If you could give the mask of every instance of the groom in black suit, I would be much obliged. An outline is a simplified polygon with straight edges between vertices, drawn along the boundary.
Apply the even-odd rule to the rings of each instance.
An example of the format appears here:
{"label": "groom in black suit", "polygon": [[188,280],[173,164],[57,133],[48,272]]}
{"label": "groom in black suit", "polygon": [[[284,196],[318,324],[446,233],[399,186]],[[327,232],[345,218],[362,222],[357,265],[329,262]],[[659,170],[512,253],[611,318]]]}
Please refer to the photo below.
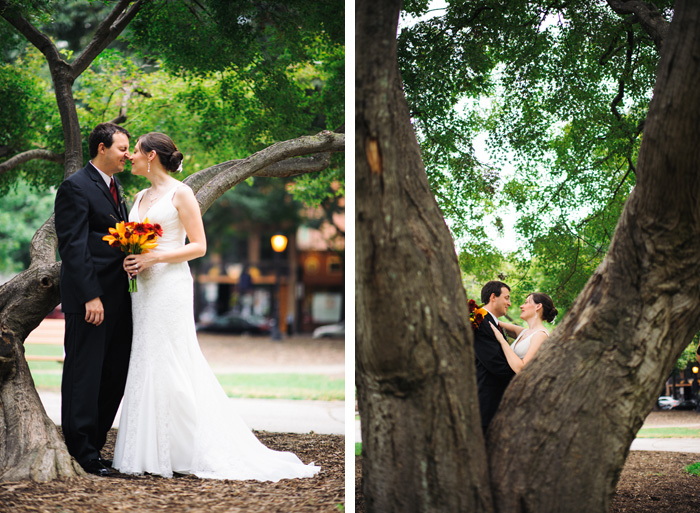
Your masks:
{"label": "groom in black suit", "polygon": [[498,317],[505,315],[510,304],[510,288],[506,284],[499,281],[490,281],[483,286],[481,293],[481,300],[488,313],[474,333],[474,344],[477,378],[479,404],[483,431],[485,432],[499,405],[504,392],[515,373],[509,365],[500,344],[496,338],[490,325],[492,323],[503,332],[499,324]]}
{"label": "groom in black suit", "polygon": [[117,412],[124,390],[131,346],[132,329],[131,302],[128,290],[128,277],[122,266],[125,255],[102,239],[117,222],[127,220],[126,206],[120,191],[120,183],[112,176],[122,171],[129,153],[129,133],[117,124],[106,123],[96,126],[89,137],[90,163],[63,181],[58,190],[55,201],[55,221],[59,253],[62,261],[60,286],[62,306],[65,317],[65,359],[62,381],[62,428],[68,451],[87,472],[102,476],[109,475],[110,462],[102,459],[100,453]]}

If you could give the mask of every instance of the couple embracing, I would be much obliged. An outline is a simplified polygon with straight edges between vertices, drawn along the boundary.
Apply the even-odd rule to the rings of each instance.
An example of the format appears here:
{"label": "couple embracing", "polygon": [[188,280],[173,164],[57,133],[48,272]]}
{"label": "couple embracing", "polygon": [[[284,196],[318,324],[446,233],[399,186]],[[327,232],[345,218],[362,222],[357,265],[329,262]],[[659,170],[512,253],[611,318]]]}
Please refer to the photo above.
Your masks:
{"label": "couple embracing", "polygon": [[[504,392],[513,376],[521,370],[533,357],[549,334],[542,321],[552,322],[558,312],[549,296],[541,293],[531,293],[520,307],[521,317],[528,324],[528,328],[498,320],[504,316],[510,306],[510,287],[501,281],[490,281],[484,285],[481,292],[482,308],[487,312],[474,332],[474,344],[479,404],[483,431],[485,432],[497,410]],[[506,334],[516,339],[510,346],[506,339]]]}
{"label": "couple embracing", "polygon": [[[170,478],[174,473],[195,475],[203,478],[270,481],[315,475],[321,468],[304,464],[293,453],[272,451],[259,442],[237,413],[203,357],[197,341],[193,313],[193,282],[187,262],[206,253],[206,240],[199,206],[192,190],[171,175],[181,169],[183,156],[168,135],[154,132],[141,136],[130,154],[130,133],[118,125],[106,123],[96,126],[89,137],[90,163],[60,184],[55,201],[55,222],[61,261],[61,299],[66,322],[64,370],[62,380],[62,427],[68,451],[87,472],[100,476],[109,476],[112,468],[128,474],[152,473]],[[124,257],[120,249],[102,240],[119,221],[145,222],[146,217],[163,228],[155,249],[148,253]],[[151,186],[137,194],[129,214],[117,175],[130,160],[133,174],[147,178]],[[124,400],[113,461],[103,459],[101,452],[123,396]],[[128,280],[138,276],[138,291],[130,294]]]}

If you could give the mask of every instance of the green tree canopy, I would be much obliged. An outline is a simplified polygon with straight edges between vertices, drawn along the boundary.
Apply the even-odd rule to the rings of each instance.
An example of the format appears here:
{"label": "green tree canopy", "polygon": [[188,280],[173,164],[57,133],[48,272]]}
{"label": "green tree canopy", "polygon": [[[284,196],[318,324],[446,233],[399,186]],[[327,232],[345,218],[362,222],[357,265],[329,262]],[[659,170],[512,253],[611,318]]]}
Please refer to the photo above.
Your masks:
{"label": "green tree canopy", "polygon": [[[189,0],[178,2],[159,0],[146,3],[124,33],[80,76],[73,87],[84,136],[95,124],[116,119],[134,135],[155,130],[169,133],[186,156],[185,167],[190,172],[230,159],[242,157],[278,141],[340,127],[344,114],[344,40],[343,3],[336,1],[310,2],[266,2],[262,4],[247,1]],[[0,39],[4,64],[0,70],[0,85],[4,99],[0,119],[0,166],[19,153],[32,149],[44,149],[57,164],[34,160],[0,173],[0,192],[7,190],[18,176],[24,176],[37,187],[55,185],[61,181],[62,132],[49,75],[38,52],[4,20],[0,20]],[[36,0],[29,2],[9,2],[9,9],[16,9],[59,43],[65,59],[70,63],[74,53],[88,43],[93,30],[115,3],[80,0],[61,2]],[[342,178],[342,158],[336,156],[332,168],[316,179],[326,184]],[[314,178],[305,178],[306,189],[314,190]]]}
{"label": "green tree canopy", "polygon": [[[514,256],[520,263],[518,280],[537,265],[541,279],[536,285],[549,292],[566,309],[605,254],[623,204],[635,182],[636,159],[656,73],[658,47],[654,31],[629,14],[618,13],[610,7],[625,2],[568,0],[560,3],[523,1],[501,2],[488,0],[479,2],[452,1],[437,16],[404,28],[399,35],[399,60],[406,92],[432,187],[456,237],[467,255],[461,259],[466,265],[494,251],[483,232],[484,223],[499,224],[497,207],[507,204],[515,207],[518,218],[516,229],[523,244]],[[490,162],[480,162],[472,141],[485,132]],[[660,20],[670,20],[672,1],[660,1],[651,6]],[[426,2],[408,3],[407,12],[418,16],[428,10]]]}

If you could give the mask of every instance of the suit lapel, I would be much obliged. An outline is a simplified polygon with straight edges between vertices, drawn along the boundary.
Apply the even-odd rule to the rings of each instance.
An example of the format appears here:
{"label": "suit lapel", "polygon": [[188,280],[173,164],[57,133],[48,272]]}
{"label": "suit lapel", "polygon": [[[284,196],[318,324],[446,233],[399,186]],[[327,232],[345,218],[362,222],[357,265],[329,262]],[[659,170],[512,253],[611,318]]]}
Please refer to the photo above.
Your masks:
{"label": "suit lapel", "polygon": [[[122,212],[122,209],[118,207],[115,203],[112,195],[108,187],[104,181],[102,177],[94,166],[90,162],[86,167],[88,173],[92,180],[96,183],[97,187],[101,190],[112,209],[116,212],[120,219],[125,220],[125,218]],[[117,193],[119,200],[119,190]]]}
{"label": "suit lapel", "polygon": [[118,209],[121,216],[122,220],[126,221],[128,215],[126,209],[125,198],[123,198],[121,185],[118,179],[115,176],[115,183],[117,190],[117,195],[119,207]]}
{"label": "suit lapel", "polygon": [[499,331],[504,337],[507,341],[507,338],[500,325],[500,323],[498,323],[495,317],[489,311],[488,315],[495,321],[493,323]]}

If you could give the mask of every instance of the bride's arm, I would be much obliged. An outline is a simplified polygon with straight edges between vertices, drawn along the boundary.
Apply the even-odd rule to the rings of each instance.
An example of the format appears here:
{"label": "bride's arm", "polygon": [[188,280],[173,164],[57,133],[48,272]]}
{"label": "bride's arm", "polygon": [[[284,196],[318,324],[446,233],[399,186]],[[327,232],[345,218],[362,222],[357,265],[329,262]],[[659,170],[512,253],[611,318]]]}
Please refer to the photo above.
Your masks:
{"label": "bride's arm", "polygon": [[525,329],[524,327],[514,324],[501,321],[500,320],[499,324],[508,334],[510,336],[515,338]]}
{"label": "bride's arm", "polygon": [[532,335],[529,348],[526,354],[523,359],[523,365],[527,364],[533,357],[540,347],[544,341],[549,335],[544,332],[540,331]]}
{"label": "bride's arm", "polygon": [[493,324],[489,321],[495,335],[501,346],[506,357],[508,363],[512,370],[516,373],[520,372],[524,366],[523,362],[514,352],[503,336]]}
{"label": "bride's arm", "polygon": [[138,255],[129,255],[126,260],[126,267],[135,262],[139,265],[138,272],[157,263],[176,263],[188,261],[203,256],[206,252],[206,238],[199,206],[192,190],[188,187],[178,187],[173,198],[173,204],[178,211],[180,219],[185,229],[189,243],[175,250],[160,252],[156,251]]}

